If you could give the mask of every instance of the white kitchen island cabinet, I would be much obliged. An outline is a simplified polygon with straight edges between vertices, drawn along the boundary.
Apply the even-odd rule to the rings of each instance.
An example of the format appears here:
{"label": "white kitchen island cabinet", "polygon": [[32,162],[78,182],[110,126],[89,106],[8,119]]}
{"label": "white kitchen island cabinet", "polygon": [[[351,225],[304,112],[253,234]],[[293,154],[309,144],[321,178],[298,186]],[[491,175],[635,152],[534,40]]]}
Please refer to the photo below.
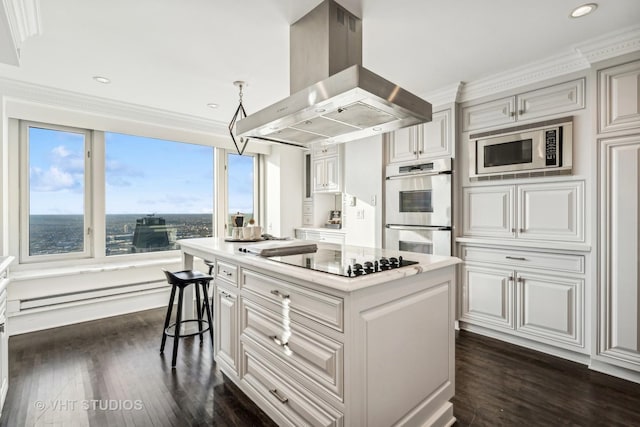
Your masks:
{"label": "white kitchen island cabinet", "polygon": [[[351,278],[306,269],[238,251],[240,245],[213,238],[180,240],[185,268],[192,268],[194,257],[208,259],[237,271],[237,285],[218,273],[214,280],[216,307],[225,314],[216,314],[215,330],[214,339],[214,356],[221,370],[279,425],[350,426],[379,426],[402,425],[447,426],[455,422],[451,400],[454,394],[454,307],[456,258],[396,252],[388,256],[403,255],[419,263],[410,266]],[[226,296],[232,294],[234,310],[224,309]],[[351,251],[374,251],[366,248],[346,247]],[[230,348],[239,350],[230,360]]]}
{"label": "white kitchen island cabinet", "polygon": [[9,266],[15,257],[0,257],[0,415],[8,392],[8,336],[8,332],[6,311],[7,293],[7,287],[9,283],[8,272]]}

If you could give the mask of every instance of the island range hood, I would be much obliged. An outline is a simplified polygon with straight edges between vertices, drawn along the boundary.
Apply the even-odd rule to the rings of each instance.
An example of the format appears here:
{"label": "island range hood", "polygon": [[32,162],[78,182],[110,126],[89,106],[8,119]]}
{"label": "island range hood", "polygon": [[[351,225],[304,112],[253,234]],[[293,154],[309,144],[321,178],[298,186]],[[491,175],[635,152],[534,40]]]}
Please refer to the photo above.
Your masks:
{"label": "island range hood", "polygon": [[290,27],[290,96],[237,122],[235,131],[242,139],[253,138],[288,144],[306,148],[315,142],[341,143],[425,122],[431,121],[431,104],[376,74],[362,67],[362,32],[361,21],[333,0],[326,0]]}

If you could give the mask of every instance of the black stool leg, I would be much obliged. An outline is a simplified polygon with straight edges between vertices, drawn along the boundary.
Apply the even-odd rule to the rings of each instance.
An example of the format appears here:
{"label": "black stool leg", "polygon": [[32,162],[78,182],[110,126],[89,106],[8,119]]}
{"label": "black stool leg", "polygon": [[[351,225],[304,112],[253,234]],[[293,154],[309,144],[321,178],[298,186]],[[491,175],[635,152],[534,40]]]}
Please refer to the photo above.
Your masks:
{"label": "black stool leg", "polygon": [[176,288],[173,284],[172,287],[169,304],[167,310],[164,326],[163,330],[162,343],[161,341],[160,353],[162,354],[164,350],[167,335],[166,334],[166,329],[169,325],[175,296],[175,292]]}
{"label": "black stool leg", "polygon": [[197,282],[193,285],[195,286],[197,314],[198,322],[198,328],[200,340],[201,345],[202,343],[203,336],[202,331],[202,313],[200,309],[199,308],[201,305],[200,290],[198,286],[200,284]]}
{"label": "black stool leg", "polygon": [[213,347],[213,326],[212,319],[211,310],[209,302],[208,292],[207,290],[208,282],[201,282],[203,290],[204,299],[204,303],[207,315],[207,319],[209,326],[209,332],[211,339],[211,343]]}
{"label": "black stool leg", "polygon": [[177,312],[176,321],[174,341],[173,349],[172,362],[172,368],[175,368],[177,356],[179,339],[181,324],[183,296],[183,287],[179,287],[179,292]]}

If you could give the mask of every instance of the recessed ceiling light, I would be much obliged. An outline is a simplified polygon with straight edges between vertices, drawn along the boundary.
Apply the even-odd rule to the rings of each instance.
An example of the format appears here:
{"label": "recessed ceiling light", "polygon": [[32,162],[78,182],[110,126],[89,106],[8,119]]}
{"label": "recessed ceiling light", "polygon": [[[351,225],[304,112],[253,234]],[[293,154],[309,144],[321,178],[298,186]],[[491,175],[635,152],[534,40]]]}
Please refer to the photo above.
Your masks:
{"label": "recessed ceiling light", "polygon": [[596,3],[588,3],[577,7],[571,12],[569,16],[572,18],[577,18],[582,17],[591,13],[596,10],[597,6],[598,7]]}
{"label": "recessed ceiling light", "polygon": [[112,81],[108,78],[103,76],[94,76],[93,79],[98,82],[104,84],[108,84]]}
{"label": "recessed ceiling light", "polygon": [[207,106],[208,107],[213,109],[218,108],[219,105],[215,103],[208,103]]}

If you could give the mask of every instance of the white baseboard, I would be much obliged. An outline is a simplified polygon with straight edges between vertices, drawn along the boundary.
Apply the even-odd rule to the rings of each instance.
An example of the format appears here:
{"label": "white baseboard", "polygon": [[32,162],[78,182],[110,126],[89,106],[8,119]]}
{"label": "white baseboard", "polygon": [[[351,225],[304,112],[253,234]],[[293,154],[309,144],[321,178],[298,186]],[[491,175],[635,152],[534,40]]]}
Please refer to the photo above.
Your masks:
{"label": "white baseboard", "polygon": [[160,307],[166,307],[169,300],[170,286],[161,288],[151,289],[123,294],[107,296],[60,304],[34,309],[23,310],[13,313],[9,313],[8,324],[8,331],[10,336],[52,328],[104,318]]}
{"label": "white baseboard", "polygon": [[620,367],[604,362],[597,360],[592,358],[590,362],[589,368],[595,371],[623,379],[640,384],[640,372],[634,371]]}

